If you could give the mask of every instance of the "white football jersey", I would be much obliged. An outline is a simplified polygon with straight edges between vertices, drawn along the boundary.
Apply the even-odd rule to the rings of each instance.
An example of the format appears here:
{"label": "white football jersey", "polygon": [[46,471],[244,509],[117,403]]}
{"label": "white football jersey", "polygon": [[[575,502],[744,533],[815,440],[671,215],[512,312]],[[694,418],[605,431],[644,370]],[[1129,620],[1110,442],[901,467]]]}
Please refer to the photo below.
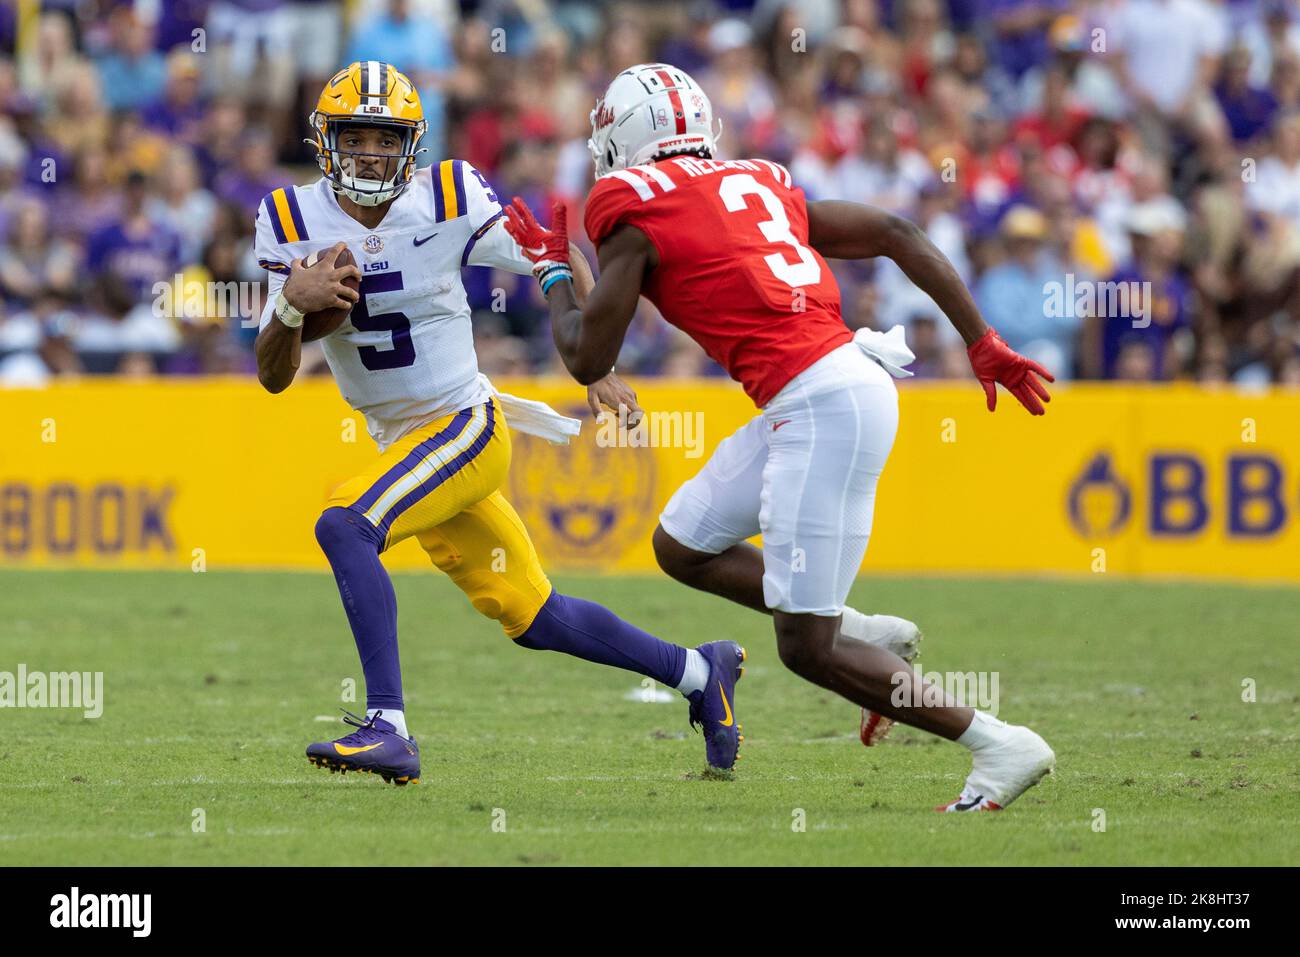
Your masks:
{"label": "white football jersey", "polygon": [[274,318],[274,304],[293,260],[345,241],[362,272],[361,300],[353,306],[349,319],[321,341],[328,363],[345,400],[366,417],[367,429],[382,450],[416,426],[487,400],[489,392],[479,379],[468,304],[460,272],[466,264],[492,266],[522,274],[530,274],[532,265],[505,230],[501,203],[482,175],[466,161],[448,160],[417,171],[407,189],[392,202],[379,226],[370,230],[343,211],[329,182],[324,177],[312,185],[279,189],[265,197],[257,214],[255,252],[260,264],[270,272],[269,296],[259,324],[262,329]]}

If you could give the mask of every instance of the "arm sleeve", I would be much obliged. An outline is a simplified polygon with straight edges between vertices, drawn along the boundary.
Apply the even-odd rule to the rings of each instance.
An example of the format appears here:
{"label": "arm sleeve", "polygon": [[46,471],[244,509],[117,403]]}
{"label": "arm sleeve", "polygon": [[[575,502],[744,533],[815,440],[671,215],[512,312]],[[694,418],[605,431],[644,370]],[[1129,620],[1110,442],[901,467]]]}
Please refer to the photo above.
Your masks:
{"label": "arm sleeve", "polygon": [[504,213],[496,193],[478,170],[468,163],[463,163],[463,179],[469,218],[474,227],[466,243],[461,262],[462,266],[469,265],[487,266],[525,275],[531,274],[532,264],[504,228]]}

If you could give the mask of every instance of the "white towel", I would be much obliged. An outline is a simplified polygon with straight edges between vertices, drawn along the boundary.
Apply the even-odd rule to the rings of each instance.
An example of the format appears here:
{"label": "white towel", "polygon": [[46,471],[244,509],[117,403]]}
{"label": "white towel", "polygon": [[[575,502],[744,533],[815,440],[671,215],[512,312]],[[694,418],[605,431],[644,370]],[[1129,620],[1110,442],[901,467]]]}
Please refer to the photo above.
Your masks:
{"label": "white towel", "polygon": [[895,378],[911,377],[913,373],[902,368],[915,360],[915,356],[907,345],[903,326],[895,325],[886,333],[864,328],[857,330],[854,335],[854,341],[864,353],[874,359]]}
{"label": "white towel", "polygon": [[542,438],[554,445],[567,445],[572,437],[577,436],[581,429],[581,420],[562,415],[543,402],[521,398],[499,392],[487,377],[480,372],[479,379],[498,399],[510,427],[520,432]]}

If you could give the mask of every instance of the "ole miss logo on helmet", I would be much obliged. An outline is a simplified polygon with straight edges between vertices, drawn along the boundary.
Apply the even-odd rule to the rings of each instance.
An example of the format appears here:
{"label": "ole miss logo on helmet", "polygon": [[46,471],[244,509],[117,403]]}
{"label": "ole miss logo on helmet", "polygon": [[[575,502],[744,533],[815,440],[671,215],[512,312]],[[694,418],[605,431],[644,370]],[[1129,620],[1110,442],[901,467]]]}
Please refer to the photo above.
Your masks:
{"label": "ole miss logo on helmet", "polygon": [[595,128],[600,129],[606,127],[614,122],[614,115],[612,110],[602,101],[598,107],[595,119]]}

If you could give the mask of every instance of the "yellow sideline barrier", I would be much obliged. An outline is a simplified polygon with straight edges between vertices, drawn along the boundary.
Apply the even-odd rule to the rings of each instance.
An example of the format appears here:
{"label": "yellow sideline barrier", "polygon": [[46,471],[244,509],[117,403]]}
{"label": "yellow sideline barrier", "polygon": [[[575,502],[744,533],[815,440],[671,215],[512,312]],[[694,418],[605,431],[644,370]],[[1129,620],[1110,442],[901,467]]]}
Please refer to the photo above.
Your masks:
{"label": "yellow sideline barrier", "polygon": [[[1300,581],[1300,393],[1247,393],[1191,387],[1061,386],[1045,418],[1032,418],[1003,393],[995,416],[987,413],[977,384],[902,384],[902,429],[880,487],[866,570],[986,573],[1097,573]],[[314,522],[329,490],[373,459],[374,445],[328,379],[299,382],[281,396],[268,396],[251,380],[89,381],[44,389],[0,391],[0,565],[35,567],[326,568],[313,537]],[[508,490],[549,568],[636,572],[656,569],[649,541],[659,511],[677,485],[698,470],[717,443],[754,414],[739,387],[724,381],[637,381],[642,404],[662,417],[625,443],[647,437],[672,447],[602,447],[580,388],[561,380],[501,381],[499,388],[587,417],[575,446],[559,448],[517,433]],[[427,559],[414,542],[405,542],[387,556],[392,568],[427,568]]]}

